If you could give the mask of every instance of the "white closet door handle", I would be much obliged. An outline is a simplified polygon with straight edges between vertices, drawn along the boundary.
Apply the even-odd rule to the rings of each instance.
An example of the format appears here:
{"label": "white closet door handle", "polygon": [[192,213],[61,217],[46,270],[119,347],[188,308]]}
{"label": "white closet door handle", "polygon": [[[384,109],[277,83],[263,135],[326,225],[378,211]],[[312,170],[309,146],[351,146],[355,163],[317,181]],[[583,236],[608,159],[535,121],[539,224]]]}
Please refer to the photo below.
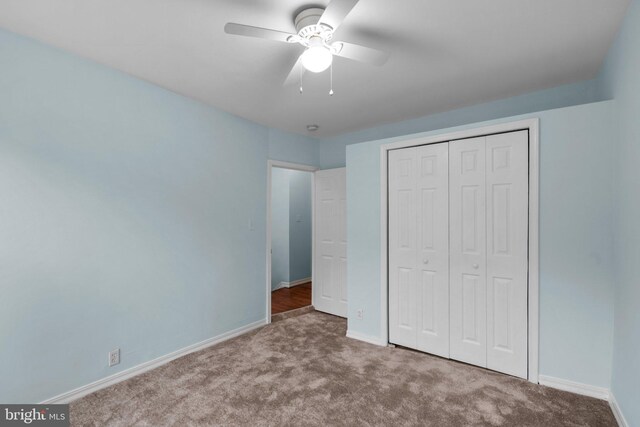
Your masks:
{"label": "white closet door handle", "polygon": [[425,264],[425,265],[429,263],[429,260],[426,258],[423,259],[423,264]]}
{"label": "white closet door handle", "polygon": [[480,268],[479,267],[479,265],[477,264],[473,264],[473,268],[476,269]]}

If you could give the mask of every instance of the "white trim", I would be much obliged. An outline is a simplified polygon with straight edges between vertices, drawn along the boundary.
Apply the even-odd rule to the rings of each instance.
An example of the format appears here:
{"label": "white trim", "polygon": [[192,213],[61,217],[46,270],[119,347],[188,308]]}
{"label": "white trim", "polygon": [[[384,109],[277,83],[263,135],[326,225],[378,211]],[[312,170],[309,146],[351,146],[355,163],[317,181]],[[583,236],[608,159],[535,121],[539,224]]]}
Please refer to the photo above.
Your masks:
{"label": "white trim", "polygon": [[311,282],[313,278],[309,277],[289,282],[281,281],[272,291],[278,290],[284,288],[290,288],[294,287]]}
{"label": "white trim", "polygon": [[387,237],[388,229],[387,225],[388,181],[387,173],[388,163],[388,151],[398,149],[501,133],[523,130],[529,130],[529,262],[528,266],[529,306],[528,322],[529,328],[528,335],[528,380],[537,384],[539,380],[539,227],[539,118],[533,118],[437,135],[403,140],[380,145],[381,209],[381,312],[380,340],[388,342],[388,270],[387,262],[388,258]]}
{"label": "white trim", "polygon": [[[316,176],[315,171],[312,174],[312,191],[311,195],[312,197],[312,212],[311,210],[312,218],[312,251],[311,255],[312,257],[311,261],[312,275],[311,279],[312,283],[316,283],[315,277],[316,273],[315,258],[315,243],[316,223],[315,200],[315,190],[316,182],[315,180]],[[311,298],[312,300],[310,305],[315,306],[316,299],[315,299],[313,290],[316,286],[312,286]]]}
{"label": "white trim", "polygon": [[291,282],[286,282],[288,283],[287,287],[290,288],[304,284],[311,282],[312,282],[312,278],[310,277],[306,277],[308,278],[304,278],[296,280]]}
{"label": "white trim", "polygon": [[375,336],[366,335],[355,331],[347,330],[346,337],[349,338],[369,343],[378,346],[383,346],[383,347],[387,346],[387,342]]}
{"label": "white trim", "polygon": [[612,392],[609,392],[609,404],[619,426],[622,427],[629,427],[630,425],[625,418],[619,405]]}
{"label": "white trim", "polygon": [[289,281],[288,287],[290,288],[312,282],[312,278],[310,277],[306,278],[305,278],[290,282]]}
{"label": "white trim", "polygon": [[59,404],[68,403],[99,390],[154,369],[171,361],[186,355],[220,343],[230,339],[242,335],[267,324],[266,318],[224,333],[178,350],[173,352],[125,370],[72,390],[55,396],[44,401],[40,404]]}
{"label": "white trim", "polygon": [[381,188],[381,199],[380,203],[381,223],[381,255],[380,259],[381,269],[381,281],[382,285],[381,294],[380,322],[381,340],[388,344],[389,340],[388,311],[388,218],[388,162],[388,151],[383,144],[380,148],[381,166],[380,164]]}
{"label": "white trim", "polygon": [[529,133],[529,245],[528,284],[529,288],[528,311],[528,351],[528,380],[538,384],[539,376],[539,118],[527,120]]}
{"label": "white trim", "polygon": [[288,288],[289,286],[289,282],[282,282],[284,281],[280,282],[273,288],[272,287],[272,292],[285,288]]}
{"label": "white trim", "polygon": [[268,164],[273,167],[292,170],[311,172],[316,172],[319,168],[315,166],[288,162],[275,160],[268,160]]}
{"label": "white trim", "polygon": [[610,396],[610,391],[606,388],[580,383],[564,379],[562,379],[544,375],[539,375],[539,384],[545,386],[573,393],[591,397],[603,400],[609,400]]}
{"label": "white trim", "polygon": [[[272,171],[274,167],[308,172],[312,172],[312,264],[312,278],[314,270],[313,260],[314,256],[314,240],[315,230],[314,207],[315,176],[314,172],[318,170],[318,167],[307,165],[274,160],[267,160],[267,195],[266,200],[267,202],[266,245],[266,315],[267,323],[271,323],[271,294],[272,290],[271,279],[271,236],[272,232],[271,227],[272,222],[271,213],[271,193]],[[312,305],[313,303],[313,295],[312,297]]]}

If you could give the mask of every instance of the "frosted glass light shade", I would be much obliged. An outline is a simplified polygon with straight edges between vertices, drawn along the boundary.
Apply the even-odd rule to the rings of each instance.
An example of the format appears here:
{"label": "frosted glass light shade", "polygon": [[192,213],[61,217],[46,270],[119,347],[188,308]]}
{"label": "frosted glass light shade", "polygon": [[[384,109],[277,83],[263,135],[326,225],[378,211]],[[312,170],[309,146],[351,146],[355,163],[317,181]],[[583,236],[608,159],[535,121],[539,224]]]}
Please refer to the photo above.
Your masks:
{"label": "frosted glass light shade", "polygon": [[329,50],[323,46],[311,46],[301,55],[301,62],[305,69],[311,72],[318,73],[327,69],[332,63],[333,56]]}

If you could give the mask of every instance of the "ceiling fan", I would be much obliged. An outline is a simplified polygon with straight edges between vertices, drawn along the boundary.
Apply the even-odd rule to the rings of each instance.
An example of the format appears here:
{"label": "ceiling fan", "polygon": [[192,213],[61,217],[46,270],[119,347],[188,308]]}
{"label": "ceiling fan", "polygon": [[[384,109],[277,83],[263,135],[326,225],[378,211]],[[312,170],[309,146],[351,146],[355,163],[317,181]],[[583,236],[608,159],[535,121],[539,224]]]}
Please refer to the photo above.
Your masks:
{"label": "ceiling fan", "polygon": [[333,41],[333,34],[358,2],[358,0],[332,0],[325,9],[314,7],[307,8],[298,13],[294,20],[294,24],[297,34],[234,23],[227,23],[224,28],[225,32],[229,34],[261,38],[305,46],[305,49],[293,66],[284,83],[286,85],[295,80],[297,70],[303,71],[300,65],[310,72],[319,73],[329,68],[333,60],[333,55],[378,66],[385,64],[389,56],[387,52],[355,44],[339,41]]}

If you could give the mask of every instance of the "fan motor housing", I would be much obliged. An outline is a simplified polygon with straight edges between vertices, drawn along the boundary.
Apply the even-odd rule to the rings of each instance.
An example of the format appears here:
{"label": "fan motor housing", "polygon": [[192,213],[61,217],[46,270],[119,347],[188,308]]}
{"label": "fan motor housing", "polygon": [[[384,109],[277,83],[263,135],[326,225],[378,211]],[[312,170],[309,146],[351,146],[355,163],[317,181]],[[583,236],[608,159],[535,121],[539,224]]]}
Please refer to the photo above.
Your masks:
{"label": "fan motor housing", "polygon": [[325,46],[329,47],[329,42],[332,38],[333,34],[333,30],[329,25],[319,22],[325,10],[321,8],[310,8],[302,11],[297,15],[294,21],[298,38],[289,40],[291,42],[297,42],[306,47],[308,47],[313,44],[312,41],[319,38]]}
{"label": "fan motor housing", "polygon": [[301,32],[305,27],[317,25],[321,17],[325,10],[321,8],[310,8],[301,11],[295,18],[294,21],[295,27],[297,32]]}

